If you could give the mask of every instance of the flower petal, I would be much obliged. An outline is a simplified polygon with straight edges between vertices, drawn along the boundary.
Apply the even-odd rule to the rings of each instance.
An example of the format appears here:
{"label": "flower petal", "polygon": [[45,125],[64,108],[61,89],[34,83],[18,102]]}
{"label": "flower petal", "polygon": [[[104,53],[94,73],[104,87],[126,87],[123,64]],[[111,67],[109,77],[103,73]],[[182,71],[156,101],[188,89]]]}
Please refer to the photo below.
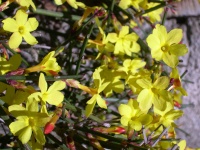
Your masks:
{"label": "flower petal", "polygon": [[38,102],[34,99],[29,99],[26,104],[26,110],[29,111],[34,112],[38,112],[39,108],[38,107]]}
{"label": "flower petal", "polygon": [[41,91],[41,93],[45,93],[47,90],[47,83],[45,79],[45,77],[43,73],[40,73],[39,82],[39,87]]}
{"label": "flower petal", "polygon": [[25,25],[25,29],[30,32],[31,32],[37,29],[38,25],[39,25],[38,20],[37,22],[36,18],[29,18]]}
{"label": "flower petal", "polygon": [[136,82],[138,85],[145,89],[150,89],[152,86],[152,84],[150,80],[143,78],[145,79],[138,79]]}
{"label": "flower petal", "polygon": [[125,117],[127,116],[122,116],[120,120],[121,124],[125,126],[128,126],[128,124],[130,120],[130,118]]}
{"label": "flower petal", "polygon": [[56,91],[58,91],[62,90],[66,87],[66,83],[63,81],[56,81],[49,87],[48,92],[49,93]]}
{"label": "flower petal", "polygon": [[20,9],[21,10],[18,10],[15,16],[16,17],[16,21],[19,26],[24,26],[27,21],[28,15],[24,10]]}
{"label": "flower petal", "polygon": [[127,9],[130,4],[131,6],[131,0],[121,0],[119,4],[119,6],[123,9]]}
{"label": "flower petal", "polygon": [[153,29],[153,34],[158,37],[158,38],[160,42],[160,44],[162,47],[165,43],[167,38],[167,31],[165,26],[157,24],[154,30]]}
{"label": "flower petal", "polygon": [[24,144],[26,144],[30,139],[32,134],[32,130],[31,126],[27,126],[27,127],[19,131],[16,135],[18,135],[19,140]]}
{"label": "flower petal", "polygon": [[119,39],[115,45],[114,54],[118,55],[120,52],[121,51],[123,50],[123,43],[121,39]]}
{"label": "flower petal", "polygon": [[25,108],[19,105],[12,105],[8,107],[9,112],[16,111],[22,111],[27,110]]}
{"label": "flower petal", "polygon": [[33,127],[34,138],[35,137],[37,141],[37,142],[41,144],[42,145],[44,145],[46,141],[45,138],[45,137],[42,130],[41,129],[37,127]]}
{"label": "flower petal", "polygon": [[4,24],[3,25],[3,29],[6,31],[13,32],[17,32],[18,31],[18,27],[20,26],[18,26],[16,21],[12,18],[8,18],[2,21]]}
{"label": "flower petal", "polygon": [[106,38],[106,41],[108,41],[112,43],[117,43],[115,42],[119,39],[118,38],[116,33],[109,33]]}
{"label": "flower petal", "polygon": [[58,91],[53,91],[55,92],[50,93],[48,96],[47,102],[52,105],[58,106],[63,100],[64,99],[64,95],[62,93]]}
{"label": "flower petal", "polygon": [[11,36],[8,42],[9,46],[9,47],[13,49],[18,48],[22,41],[22,37],[20,33],[18,32],[14,32]]}
{"label": "flower petal", "polygon": [[126,116],[127,118],[131,118],[131,114],[132,112],[131,107],[125,104],[120,104],[120,107],[119,105],[118,110],[121,116]]}
{"label": "flower petal", "polygon": [[96,93],[95,95],[93,95],[91,99],[87,101],[87,105],[88,104],[96,103],[97,95]]}
{"label": "flower petal", "polygon": [[167,88],[169,86],[169,82],[170,82],[169,78],[165,76],[161,76],[163,77],[159,77],[154,83],[153,86],[154,88],[162,90]]}
{"label": "flower petal", "polygon": [[174,29],[170,31],[167,36],[167,41],[165,42],[169,44],[167,45],[178,44],[180,42],[183,36],[182,31],[182,29]]}
{"label": "flower petal", "polygon": [[188,51],[188,50],[185,44],[174,44],[172,45],[171,45],[169,50],[171,54],[173,54],[177,56],[181,56],[185,55]]}
{"label": "flower petal", "polygon": [[122,38],[129,33],[129,27],[127,26],[122,26],[122,28],[120,32],[119,33],[119,38]]}
{"label": "flower petal", "polygon": [[14,135],[22,129],[28,126],[28,122],[22,121],[24,120],[21,120],[13,122],[9,125],[10,130]]}
{"label": "flower petal", "polygon": [[55,4],[57,5],[61,5],[66,1],[64,0],[54,0]]}
{"label": "flower petal", "polygon": [[170,54],[166,52],[167,53],[164,53],[163,57],[163,61],[169,66],[172,68],[175,68],[178,64],[178,57],[172,54]]}
{"label": "flower petal", "polygon": [[140,122],[136,120],[132,121],[134,120],[130,120],[129,123],[130,127],[135,130],[138,131],[140,131],[142,129],[142,125],[141,122]]}
{"label": "flower petal", "polygon": [[30,99],[34,99],[38,101],[39,103],[41,99],[39,98],[42,97],[42,93],[38,92],[36,92],[32,94],[27,98]]}
{"label": "flower petal", "polygon": [[139,94],[137,100],[139,102],[139,106],[142,111],[148,111],[152,105],[152,101],[154,96],[153,92],[152,94],[151,91],[147,89],[143,89]]}
{"label": "flower petal", "polygon": [[86,109],[85,113],[86,117],[88,117],[92,114],[94,107],[96,103],[90,103],[92,104],[88,104],[86,107]]}
{"label": "flower petal", "polygon": [[99,106],[100,107],[106,109],[107,109],[106,101],[103,99],[102,98],[99,94],[97,97],[97,103]]}
{"label": "flower petal", "polygon": [[161,45],[160,40],[156,35],[152,34],[150,34],[147,38],[146,40],[148,45],[151,49],[152,51],[160,49]]}
{"label": "flower petal", "polygon": [[31,32],[26,32],[22,35],[24,39],[28,44],[33,45],[37,44],[38,42],[34,36],[29,33]]}
{"label": "flower petal", "polygon": [[156,96],[155,94],[152,99],[152,103],[155,105],[153,106],[159,110],[164,111],[166,107],[166,101],[162,98],[158,98],[157,94]]}

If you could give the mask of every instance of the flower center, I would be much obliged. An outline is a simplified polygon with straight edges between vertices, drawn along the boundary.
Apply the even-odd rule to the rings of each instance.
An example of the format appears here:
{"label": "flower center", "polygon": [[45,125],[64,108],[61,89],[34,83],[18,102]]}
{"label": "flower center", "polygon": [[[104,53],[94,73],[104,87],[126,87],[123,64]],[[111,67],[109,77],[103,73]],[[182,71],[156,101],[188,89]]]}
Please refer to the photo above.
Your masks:
{"label": "flower center", "polygon": [[32,127],[35,125],[34,120],[33,118],[29,118],[29,125]]}
{"label": "flower center", "polygon": [[163,52],[167,52],[168,51],[168,47],[166,46],[162,46],[161,49]]}
{"label": "flower center", "polygon": [[24,34],[25,29],[24,26],[20,26],[18,29],[18,31],[20,34]]}

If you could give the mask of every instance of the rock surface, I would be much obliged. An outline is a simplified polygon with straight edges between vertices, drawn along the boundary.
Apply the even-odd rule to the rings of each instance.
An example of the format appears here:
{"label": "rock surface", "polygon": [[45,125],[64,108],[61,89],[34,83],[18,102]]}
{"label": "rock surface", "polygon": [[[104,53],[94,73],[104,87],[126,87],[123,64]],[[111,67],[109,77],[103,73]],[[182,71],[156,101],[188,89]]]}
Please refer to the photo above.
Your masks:
{"label": "rock surface", "polygon": [[196,147],[200,147],[200,140],[199,136],[200,130],[200,78],[200,3],[196,0],[181,0],[183,1],[179,4],[175,6],[177,6],[177,14],[173,15],[171,15],[168,19],[165,25],[169,28],[167,29],[178,28],[182,28],[184,33],[183,43],[186,43],[189,49],[189,53],[184,57],[182,58],[183,62],[181,66],[179,67],[180,73],[182,73],[186,70],[188,70],[188,72],[184,77],[183,79],[186,80],[194,82],[193,84],[192,84],[188,82],[183,82],[183,86],[184,86],[188,93],[188,96],[183,98],[183,102],[184,104],[188,104],[192,103],[194,107],[188,107],[184,109],[183,108],[184,114],[184,116],[180,119],[179,119],[177,123],[180,127],[182,129],[186,132],[190,134],[188,135],[178,130],[177,131],[178,137],[180,137],[187,140],[187,145],[194,148]]}

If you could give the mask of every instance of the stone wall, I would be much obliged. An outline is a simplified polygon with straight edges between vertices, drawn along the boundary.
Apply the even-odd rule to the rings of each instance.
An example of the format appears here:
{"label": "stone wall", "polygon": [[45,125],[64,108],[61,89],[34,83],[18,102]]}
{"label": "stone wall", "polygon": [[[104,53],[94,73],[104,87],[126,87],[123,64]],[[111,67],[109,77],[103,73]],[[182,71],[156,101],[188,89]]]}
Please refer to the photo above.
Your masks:
{"label": "stone wall", "polygon": [[196,0],[182,0],[182,2],[176,5],[177,7],[177,14],[171,14],[167,20],[166,25],[168,29],[177,28],[182,28],[184,33],[183,43],[186,43],[189,49],[189,53],[183,58],[183,63],[179,67],[180,73],[183,73],[186,69],[188,72],[183,79],[194,82],[193,84],[188,82],[183,81],[183,85],[188,92],[188,96],[183,98],[183,104],[193,104],[193,106],[183,109],[185,115],[176,123],[186,132],[190,134],[188,135],[178,130],[177,131],[178,136],[182,138],[187,140],[188,146],[193,147],[200,147],[200,136],[199,138],[200,132],[200,3]]}

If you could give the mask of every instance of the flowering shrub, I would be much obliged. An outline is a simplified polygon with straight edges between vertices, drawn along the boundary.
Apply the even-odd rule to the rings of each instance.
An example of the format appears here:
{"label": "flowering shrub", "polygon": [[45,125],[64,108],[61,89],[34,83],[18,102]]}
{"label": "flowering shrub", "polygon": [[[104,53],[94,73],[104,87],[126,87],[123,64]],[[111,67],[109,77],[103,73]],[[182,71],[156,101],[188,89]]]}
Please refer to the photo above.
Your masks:
{"label": "flowering shrub", "polygon": [[[183,115],[181,97],[188,94],[182,86],[181,81],[182,76],[179,75],[178,66],[181,62],[178,56],[184,56],[188,51],[187,46],[181,42],[183,35],[181,29],[174,29],[168,32],[164,24],[166,15],[173,5],[173,0],[112,0],[92,1],[58,0],[47,3],[42,1],[24,0],[8,0],[1,2],[0,9],[2,17],[1,24],[1,41],[0,46],[1,50],[0,63],[0,115],[11,134],[6,133],[7,140],[1,140],[0,148],[41,149],[87,149],[95,148],[100,150],[105,149],[179,149],[184,150],[186,146],[186,140],[177,139],[175,130],[179,125],[174,122]],[[145,32],[143,28],[146,23],[152,32],[144,38],[139,37],[138,30]],[[34,51],[38,57],[38,62],[32,62],[23,54],[27,53],[35,59]],[[59,29],[64,24],[68,24],[67,30]],[[48,7],[57,8],[52,10]],[[49,37],[44,35],[49,33]]]}

